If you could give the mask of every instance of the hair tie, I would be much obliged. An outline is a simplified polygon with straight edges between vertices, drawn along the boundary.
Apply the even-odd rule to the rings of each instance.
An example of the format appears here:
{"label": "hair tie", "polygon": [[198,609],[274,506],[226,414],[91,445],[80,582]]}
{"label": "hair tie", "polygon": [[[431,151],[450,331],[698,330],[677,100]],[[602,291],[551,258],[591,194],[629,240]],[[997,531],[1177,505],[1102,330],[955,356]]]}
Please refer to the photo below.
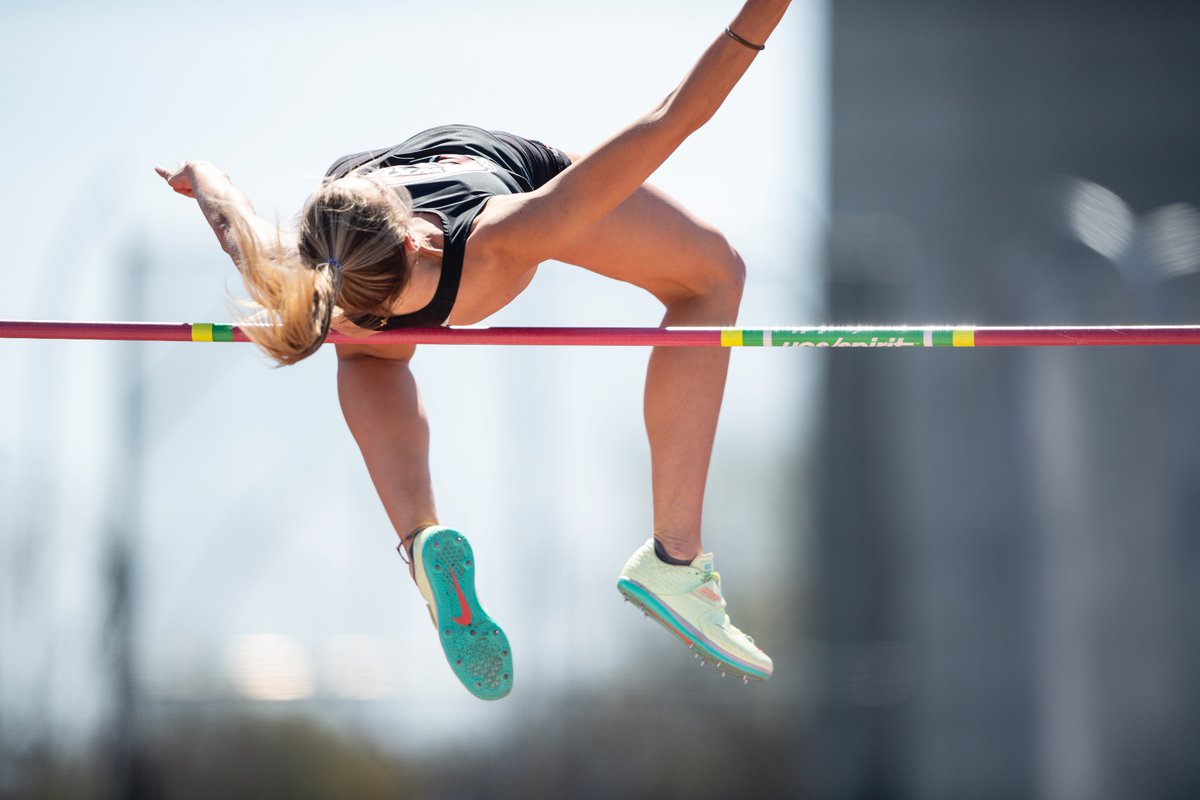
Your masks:
{"label": "hair tie", "polygon": [[339,294],[345,279],[342,265],[340,261],[334,258],[329,258],[320,266],[328,265],[331,270],[331,279],[333,286],[335,297]]}

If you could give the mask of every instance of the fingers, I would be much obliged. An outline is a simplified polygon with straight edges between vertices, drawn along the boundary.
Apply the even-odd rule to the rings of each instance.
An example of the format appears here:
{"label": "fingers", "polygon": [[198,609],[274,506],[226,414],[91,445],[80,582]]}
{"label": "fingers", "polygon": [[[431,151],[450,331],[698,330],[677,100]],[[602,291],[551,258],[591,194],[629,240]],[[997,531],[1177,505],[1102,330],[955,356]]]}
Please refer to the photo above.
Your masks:
{"label": "fingers", "polygon": [[179,169],[173,172],[159,164],[154,165],[155,172],[166,181],[174,191],[187,197],[194,197],[192,182],[187,172],[188,162],[184,161],[180,163]]}

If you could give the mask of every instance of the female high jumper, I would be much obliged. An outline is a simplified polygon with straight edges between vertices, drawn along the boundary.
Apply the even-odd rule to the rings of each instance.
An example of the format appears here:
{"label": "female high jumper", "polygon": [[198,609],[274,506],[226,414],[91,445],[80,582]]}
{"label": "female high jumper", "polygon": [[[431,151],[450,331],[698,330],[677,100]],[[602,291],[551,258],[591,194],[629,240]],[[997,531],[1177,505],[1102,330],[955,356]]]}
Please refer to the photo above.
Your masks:
{"label": "female high jumper", "polygon": [[[457,124],[424,131],[398,146],[339,158],[302,210],[295,230],[284,230],[257,217],[249,199],[208,162],[185,161],[175,170],[155,167],[174,191],[193,198],[241,274],[257,313],[245,332],[280,365],[294,364],[319,349],[330,329],[361,337],[361,342],[336,345],[340,405],[429,610],[451,669],[470,692],[486,700],[507,695],[513,683],[513,654],[506,636],[476,597],[473,551],[462,533],[439,524],[428,465],[429,430],[409,364],[415,346],[371,344],[374,332],[402,327],[476,324],[508,304],[528,286],[542,261],[555,259],[643,288],[664,304],[666,326],[730,326],[735,323],[744,281],[744,263],[722,234],[645,181],[686,139],[710,119],[761,50],[790,4],[788,0],[749,0],[663,102],[581,158],[515,135]],[[625,596],[687,642],[700,657],[746,679],[766,680],[774,669],[770,658],[728,620],[718,572],[701,544],[702,500],[728,365],[728,349],[660,347],[651,353],[645,387],[644,411],[652,464],[653,534],[626,562],[616,585]]]}

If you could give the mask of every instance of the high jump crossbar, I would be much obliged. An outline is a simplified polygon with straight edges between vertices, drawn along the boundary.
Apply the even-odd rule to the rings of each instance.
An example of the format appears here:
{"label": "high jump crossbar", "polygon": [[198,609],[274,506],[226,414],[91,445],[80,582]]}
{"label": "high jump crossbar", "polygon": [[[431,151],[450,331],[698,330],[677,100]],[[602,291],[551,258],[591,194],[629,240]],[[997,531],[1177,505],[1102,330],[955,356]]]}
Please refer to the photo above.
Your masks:
{"label": "high jump crossbar", "polygon": [[[990,327],[963,326],[707,328],[567,327],[464,327],[414,328],[379,332],[366,339],[336,332],[329,333],[327,343],[502,345],[591,346],[824,347],[1029,347],[1052,346],[1159,346],[1200,345],[1200,325],[1157,325],[1153,326],[1078,326]],[[101,322],[0,320],[0,338],[19,339],[227,342],[248,342],[245,332],[234,324],[212,323]]]}

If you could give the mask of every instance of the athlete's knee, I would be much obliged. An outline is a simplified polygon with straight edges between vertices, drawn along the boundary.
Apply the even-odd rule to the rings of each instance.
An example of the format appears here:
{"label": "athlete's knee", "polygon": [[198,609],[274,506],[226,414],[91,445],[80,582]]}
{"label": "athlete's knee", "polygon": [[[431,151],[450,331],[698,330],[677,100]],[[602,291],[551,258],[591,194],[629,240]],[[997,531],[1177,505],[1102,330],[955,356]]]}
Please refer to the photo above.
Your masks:
{"label": "athlete's knee", "polygon": [[746,280],[746,265],[739,252],[731,246],[728,246],[728,251],[723,266],[724,282],[727,289],[736,299],[740,303]]}
{"label": "athlete's knee", "polygon": [[670,300],[688,300],[704,298],[729,304],[736,308],[740,301],[745,281],[746,267],[740,255],[722,234],[714,230],[698,245],[691,257],[682,282],[675,287],[674,297],[664,299],[670,304]]}
{"label": "athlete's knee", "polygon": [[722,301],[736,309],[740,303],[746,279],[746,267],[741,255],[723,236],[718,234],[713,240],[708,251],[707,263],[697,287],[697,293]]}

